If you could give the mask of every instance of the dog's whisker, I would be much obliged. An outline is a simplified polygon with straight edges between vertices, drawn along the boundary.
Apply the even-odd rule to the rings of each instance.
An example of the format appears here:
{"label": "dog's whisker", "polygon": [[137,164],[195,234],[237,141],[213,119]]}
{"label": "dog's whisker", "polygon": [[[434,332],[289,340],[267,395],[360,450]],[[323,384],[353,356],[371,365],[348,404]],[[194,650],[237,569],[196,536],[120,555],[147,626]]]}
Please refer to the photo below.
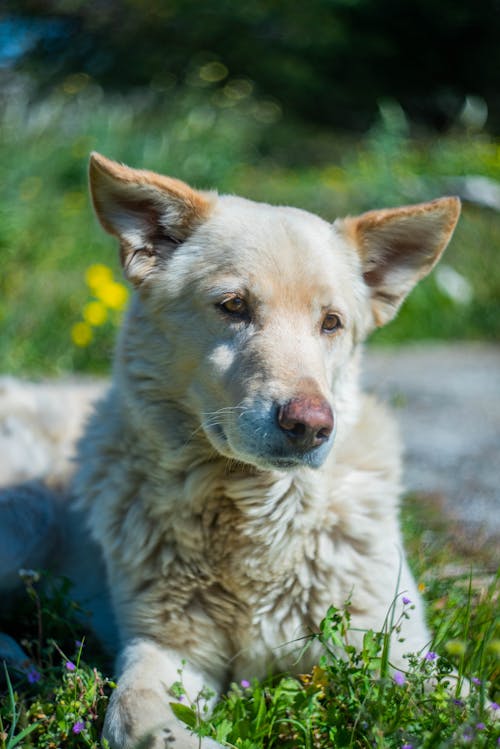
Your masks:
{"label": "dog's whisker", "polygon": [[201,412],[201,417],[211,417],[229,413],[236,412],[239,410],[243,411],[247,409],[242,406],[226,406],[228,407],[223,407],[214,411]]}

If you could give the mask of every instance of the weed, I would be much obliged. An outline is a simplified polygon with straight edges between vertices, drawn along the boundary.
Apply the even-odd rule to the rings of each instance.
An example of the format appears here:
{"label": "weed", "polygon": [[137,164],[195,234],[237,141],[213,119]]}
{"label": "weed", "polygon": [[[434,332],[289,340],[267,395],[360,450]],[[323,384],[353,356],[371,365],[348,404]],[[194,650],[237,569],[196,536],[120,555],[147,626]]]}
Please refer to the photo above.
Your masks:
{"label": "weed", "polygon": [[462,696],[465,660],[461,658],[456,673],[450,660],[433,650],[407,655],[405,670],[392,670],[388,656],[389,632],[365,632],[361,650],[349,644],[350,618],[348,604],[345,609],[330,608],[314,638],[322,644],[323,655],[311,672],[294,677],[288,675],[265,682],[251,681],[233,685],[209,718],[200,713],[197,705],[173,705],[177,716],[201,735],[208,735],[231,746],[249,749],[279,747],[283,749],[377,748],[384,749],[429,749],[451,747],[494,747],[499,737],[498,704],[487,702],[488,681],[472,677],[469,695]]}
{"label": "weed", "polygon": [[[86,645],[86,636],[82,634],[80,639],[75,639],[75,633],[83,630],[78,618],[79,607],[70,600],[70,583],[64,579],[54,579],[47,575],[24,569],[22,575],[27,595],[15,605],[16,619],[3,618],[2,628],[20,637],[27,656],[28,666],[19,672],[5,668],[5,694],[0,689],[0,749],[12,749],[16,746],[26,749],[49,749],[86,747],[93,749],[101,747],[100,736],[104,714],[113,683],[94,665],[89,665],[82,656]],[[101,654],[90,635],[90,659],[95,663],[104,662]]]}

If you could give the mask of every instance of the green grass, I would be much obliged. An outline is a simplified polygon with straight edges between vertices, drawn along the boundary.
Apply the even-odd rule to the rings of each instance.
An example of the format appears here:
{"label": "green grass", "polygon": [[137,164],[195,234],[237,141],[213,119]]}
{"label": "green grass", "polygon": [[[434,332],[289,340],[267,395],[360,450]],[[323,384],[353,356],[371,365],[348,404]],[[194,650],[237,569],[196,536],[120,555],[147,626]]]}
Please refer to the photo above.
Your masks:
{"label": "green grass", "polygon": [[0,673],[0,749],[12,749],[17,746],[28,749],[55,749],[61,747],[89,747],[96,749],[102,746],[100,739],[105,711],[113,683],[103,675],[103,671],[111,672],[111,663],[102,652],[92,633],[83,631],[77,616],[79,608],[71,599],[69,581],[31,571],[24,571],[25,595],[21,594],[9,609],[10,616],[2,616],[1,630],[10,633],[20,641],[30,660],[28,667],[23,672],[4,669],[4,673]]}
{"label": "green grass", "polygon": [[[305,132],[282,122],[271,122],[280,113],[254,98],[249,89],[236,87],[237,96],[230,99],[215,95],[209,86],[185,85],[160,97],[149,94],[104,100],[99,89],[84,77],[33,105],[21,87],[9,98],[0,118],[0,165],[2,172],[2,198],[0,206],[0,254],[3,272],[0,276],[0,355],[3,372],[27,375],[54,375],[66,372],[107,372],[118,320],[115,316],[97,329],[88,345],[76,345],[70,333],[90,298],[84,272],[93,263],[104,263],[120,278],[116,244],[99,228],[88,203],[86,174],[89,151],[96,149],[115,159],[180,177],[199,187],[214,187],[268,202],[287,203],[315,211],[328,219],[370,208],[428,199],[447,192],[449,178],[474,173],[500,179],[500,146],[485,135],[463,132],[435,138],[411,137],[397,108],[383,108],[380,126],[358,140],[332,133]],[[419,339],[500,339],[500,266],[497,261],[500,226],[500,214],[468,205],[443,262],[462,276],[471,289],[468,303],[453,298],[436,274],[425,280],[409,298],[396,322],[376,334],[375,341],[386,343]]]}
{"label": "green grass", "polygon": [[391,671],[387,634],[367,632],[360,651],[349,644],[349,614],[331,607],[314,638],[321,642],[324,653],[310,674],[282,677],[264,684],[257,682],[235,684],[219,704],[211,717],[204,717],[195,705],[176,710],[178,716],[201,733],[241,748],[268,747],[323,749],[330,747],[376,747],[394,749],[402,747],[493,746],[498,730],[494,719],[495,711],[486,704],[486,692],[482,680],[474,677],[471,694],[465,698],[456,690],[451,661],[432,650],[409,656],[404,671]]}
{"label": "green grass", "polygon": [[[439,749],[447,747],[494,747],[500,732],[500,723],[493,721],[498,712],[488,705],[487,699],[500,701],[500,622],[498,618],[499,580],[492,567],[488,549],[477,547],[475,552],[464,548],[456,528],[445,528],[437,512],[421,497],[407,497],[403,515],[406,541],[415,575],[427,601],[428,617],[435,637],[429,651],[439,653],[438,660],[421,653],[409,657],[407,667],[395,678],[390,668],[387,633],[367,632],[361,652],[349,646],[349,615],[344,611],[331,608],[314,637],[323,644],[323,656],[309,674],[285,674],[261,683],[248,675],[248,683],[233,684],[209,718],[200,707],[203,701],[190,705],[185,699],[176,710],[187,725],[240,749],[320,749],[358,747]],[[0,749],[13,749],[14,745],[32,749],[100,747],[99,738],[107,702],[113,687],[111,665],[79,622],[65,581],[49,581],[49,590],[42,595],[35,577],[26,577],[27,594],[17,610],[16,619],[1,626],[18,636],[33,660],[32,670],[41,677],[30,684],[25,675],[12,672],[0,698]],[[449,675],[452,668],[462,677],[472,679],[470,697],[459,697],[454,692],[456,681]],[[182,675],[173,693],[182,694]],[[405,609],[411,616],[411,602]]]}

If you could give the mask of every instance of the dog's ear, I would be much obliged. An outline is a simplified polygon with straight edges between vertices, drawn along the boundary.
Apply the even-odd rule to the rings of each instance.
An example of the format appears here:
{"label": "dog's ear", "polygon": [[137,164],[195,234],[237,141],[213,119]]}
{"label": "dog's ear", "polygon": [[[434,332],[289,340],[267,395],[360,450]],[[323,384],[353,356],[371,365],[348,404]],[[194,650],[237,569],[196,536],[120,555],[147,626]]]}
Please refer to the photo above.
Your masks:
{"label": "dog's ear", "polygon": [[165,262],[177,245],[185,241],[195,228],[207,218],[213,205],[213,195],[196,191],[180,180],[162,176],[150,171],[133,169],[108,159],[95,152],[91,154],[89,172],[90,189],[95,210],[104,230],[119,238],[122,263],[128,278],[136,285],[142,284]]}
{"label": "dog's ear", "polygon": [[436,263],[450,240],[460,213],[460,200],[454,197],[446,197],[426,203],[394,209],[370,211],[357,217],[350,217],[337,221],[335,225],[348,241],[354,245],[361,259],[364,280],[370,290],[373,316],[376,325],[381,326],[393,318],[402,302],[413,286],[429,272]]}

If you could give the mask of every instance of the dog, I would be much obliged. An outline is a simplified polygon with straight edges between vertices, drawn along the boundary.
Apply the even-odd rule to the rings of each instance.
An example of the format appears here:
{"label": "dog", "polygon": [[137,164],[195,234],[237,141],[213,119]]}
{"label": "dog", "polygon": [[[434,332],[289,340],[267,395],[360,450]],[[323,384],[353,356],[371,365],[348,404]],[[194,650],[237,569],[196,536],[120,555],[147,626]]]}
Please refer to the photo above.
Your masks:
{"label": "dog", "polygon": [[[328,607],[349,601],[353,643],[361,644],[366,629],[383,630],[390,609],[400,616],[403,592],[415,606],[391,648],[391,664],[402,666],[403,653],[421,651],[429,642],[422,602],[405,558],[399,525],[400,443],[394,422],[383,406],[361,392],[358,380],[362,344],[371,331],[391,321],[411,288],[432,269],[450,240],[461,210],[458,198],[448,197],[417,205],[373,211],[331,223],[305,211],[195,190],[180,180],[124,166],[94,152],[90,161],[90,189],[96,213],[104,229],[119,240],[121,264],[134,292],[116,348],[111,388],[96,408],[78,448],[78,468],[72,484],[73,499],[102,553],[120,639],[117,683],[106,714],[104,734],[113,749],[131,749],[135,746],[193,748],[201,741],[175,718],[169,687],[181,677],[186,691],[193,699],[204,685],[218,695],[231,681],[266,676],[272,671],[307,671],[319,656],[314,644],[298,653],[297,641],[315,632]],[[205,737],[202,747],[219,746]]]}

